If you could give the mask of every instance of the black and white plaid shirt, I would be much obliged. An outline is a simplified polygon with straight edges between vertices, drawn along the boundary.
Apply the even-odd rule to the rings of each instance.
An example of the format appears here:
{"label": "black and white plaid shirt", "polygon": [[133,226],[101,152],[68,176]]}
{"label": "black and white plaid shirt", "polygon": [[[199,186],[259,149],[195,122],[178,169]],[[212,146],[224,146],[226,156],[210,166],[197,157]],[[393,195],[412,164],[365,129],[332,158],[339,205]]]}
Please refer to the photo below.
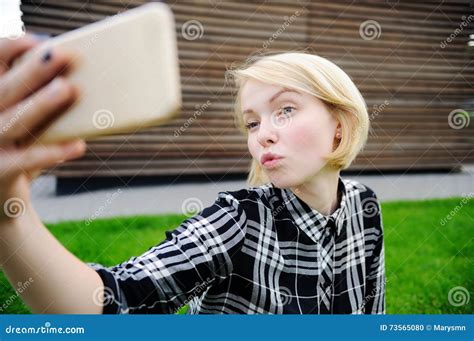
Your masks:
{"label": "black and white plaid shirt", "polygon": [[143,254],[116,266],[107,267],[94,263],[88,263],[101,277],[105,286],[104,313],[174,313],[182,306],[189,303],[189,314],[217,313],[264,314],[293,314],[360,313],[385,314],[385,282],[383,232],[380,206],[373,191],[358,182],[339,178],[338,192],[341,197],[340,207],[332,214],[325,216],[312,209],[290,190],[274,188],[271,183],[262,186],[231,192],[220,192],[216,201],[193,217],[186,220],[175,230],[166,232],[166,239]]}

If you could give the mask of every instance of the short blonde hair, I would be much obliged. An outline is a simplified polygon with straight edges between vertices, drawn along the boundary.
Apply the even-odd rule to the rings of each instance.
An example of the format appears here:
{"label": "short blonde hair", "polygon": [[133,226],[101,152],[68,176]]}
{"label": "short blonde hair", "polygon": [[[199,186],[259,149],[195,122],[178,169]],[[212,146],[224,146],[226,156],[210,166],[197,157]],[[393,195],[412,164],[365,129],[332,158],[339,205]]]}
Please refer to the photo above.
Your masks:
{"label": "short blonde hair", "polygon": [[[237,69],[228,71],[228,75],[234,79],[237,89],[234,111],[237,126],[246,136],[247,132],[243,118],[241,103],[241,94],[243,86],[248,79],[253,79],[267,84],[285,87],[315,96],[325,104],[328,110],[341,125],[342,136],[339,144],[333,152],[326,156],[327,163],[337,169],[344,169],[348,168],[357,155],[364,147],[367,141],[370,123],[365,101],[350,77],[339,67],[325,58],[305,52],[288,52],[276,54],[253,57]],[[253,160],[247,181],[250,185],[258,186],[269,181],[262,168],[256,160]]]}

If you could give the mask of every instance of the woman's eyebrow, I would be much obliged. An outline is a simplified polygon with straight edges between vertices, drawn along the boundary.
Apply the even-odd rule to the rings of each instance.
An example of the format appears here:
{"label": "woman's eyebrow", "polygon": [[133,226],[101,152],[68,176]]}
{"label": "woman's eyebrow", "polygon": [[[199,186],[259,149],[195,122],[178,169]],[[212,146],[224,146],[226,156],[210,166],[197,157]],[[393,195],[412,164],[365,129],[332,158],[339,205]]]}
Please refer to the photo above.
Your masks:
{"label": "woman's eyebrow", "polygon": [[[297,91],[292,89],[285,89],[287,88],[283,89],[274,94],[269,100],[268,103],[271,103],[277,98],[284,93],[290,92],[295,93],[299,95],[301,94]],[[247,109],[243,111],[243,114],[249,113],[253,113],[253,110],[251,109]]]}

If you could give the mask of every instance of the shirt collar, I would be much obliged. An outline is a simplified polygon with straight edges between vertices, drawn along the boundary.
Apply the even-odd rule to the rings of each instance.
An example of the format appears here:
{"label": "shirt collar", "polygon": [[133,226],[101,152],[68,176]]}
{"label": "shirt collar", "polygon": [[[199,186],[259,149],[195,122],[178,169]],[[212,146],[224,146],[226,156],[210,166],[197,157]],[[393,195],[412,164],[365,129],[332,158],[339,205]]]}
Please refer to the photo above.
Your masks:
{"label": "shirt collar", "polygon": [[296,224],[300,227],[311,237],[317,240],[320,238],[320,233],[323,233],[327,229],[332,227],[336,229],[337,235],[339,235],[343,229],[345,229],[347,225],[348,207],[348,198],[345,185],[341,177],[339,175],[338,182],[338,187],[337,191],[340,195],[341,199],[339,207],[330,215],[324,215],[318,211],[309,207],[304,201],[299,198],[289,189],[281,189],[281,197],[283,204],[288,210]]}

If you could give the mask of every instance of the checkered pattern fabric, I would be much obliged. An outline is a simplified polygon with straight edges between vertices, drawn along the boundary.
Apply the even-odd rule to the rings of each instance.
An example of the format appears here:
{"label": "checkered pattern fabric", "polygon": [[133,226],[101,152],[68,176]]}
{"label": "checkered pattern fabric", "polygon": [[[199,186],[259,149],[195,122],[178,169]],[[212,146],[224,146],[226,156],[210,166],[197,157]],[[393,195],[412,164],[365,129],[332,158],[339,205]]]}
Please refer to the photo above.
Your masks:
{"label": "checkered pattern fabric", "polygon": [[330,215],[323,215],[310,207],[289,189],[278,189],[270,183],[257,187],[231,192],[220,192],[213,204],[187,220],[174,230],[166,232],[166,239],[143,254],[115,266],[107,267],[94,263],[88,263],[101,277],[105,285],[104,313],[174,313],[185,304],[189,304],[188,314],[326,314],[330,313],[353,314],[385,314],[385,283],[382,217],[379,203],[373,191],[359,182],[339,178],[338,187],[340,206]]}

